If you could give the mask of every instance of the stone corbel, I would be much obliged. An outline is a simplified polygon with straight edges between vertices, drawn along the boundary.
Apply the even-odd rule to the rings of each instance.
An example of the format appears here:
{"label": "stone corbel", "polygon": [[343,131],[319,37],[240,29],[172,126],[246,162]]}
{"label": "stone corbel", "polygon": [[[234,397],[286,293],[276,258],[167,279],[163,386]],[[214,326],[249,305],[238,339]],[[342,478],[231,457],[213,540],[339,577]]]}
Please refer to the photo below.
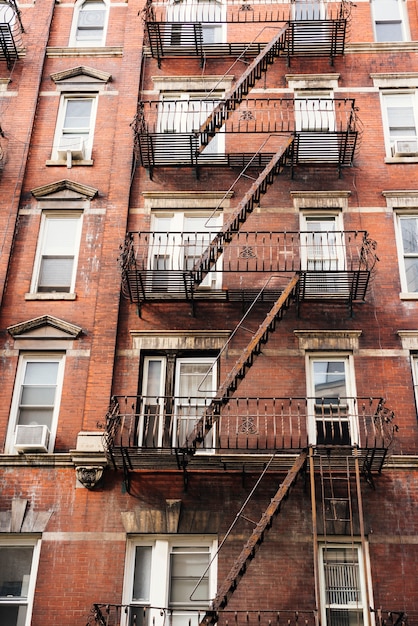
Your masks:
{"label": "stone corbel", "polygon": [[94,489],[99,482],[102,477],[104,468],[103,466],[76,466],[76,475],[78,480],[82,485],[88,489]]}

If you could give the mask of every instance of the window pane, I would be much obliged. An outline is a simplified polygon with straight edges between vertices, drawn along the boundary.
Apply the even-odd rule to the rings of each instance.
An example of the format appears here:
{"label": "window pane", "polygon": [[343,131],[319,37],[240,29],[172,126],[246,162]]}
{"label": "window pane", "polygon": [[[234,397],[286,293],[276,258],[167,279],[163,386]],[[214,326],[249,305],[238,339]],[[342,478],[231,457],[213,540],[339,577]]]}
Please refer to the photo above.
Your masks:
{"label": "window pane", "polygon": [[92,104],[92,99],[86,99],[72,100],[68,99],[67,104],[64,124],[64,128],[68,129],[81,128],[89,128],[90,124],[90,119]]}
{"label": "window pane", "polygon": [[[33,547],[29,546],[17,546],[13,547],[0,547],[0,597],[27,597],[30,572],[32,563]],[[2,625],[7,623],[0,620]]]}
{"label": "window pane", "polygon": [[408,292],[418,292],[418,258],[405,258],[405,268],[407,283]]}
{"label": "window pane", "polygon": [[376,22],[376,42],[393,41],[403,41],[402,22]]}
{"label": "window pane", "polygon": [[47,217],[45,221],[45,233],[43,249],[45,254],[59,253],[59,256],[72,255],[77,241],[78,230],[80,222],[80,218],[66,218],[62,217],[56,218]]}
{"label": "window pane", "polygon": [[345,361],[316,361],[313,363],[314,379],[314,389],[315,397],[319,398],[323,397],[336,398],[340,396],[345,397],[347,394],[346,390],[345,371]]}
{"label": "window pane", "polygon": [[[203,552],[196,552],[197,548],[173,548],[173,552],[171,555],[171,577],[170,600],[171,603],[184,605],[193,603],[197,601],[207,602],[209,598],[208,575],[208,571],[200,582],[199,581],[209,563],[209,554],[207,550]],[[195,591],[193,591],[198,582],[199,583]]]}
{"label": "window pane", "polygon": [[0,605],[0,624],[3,626],[25,626],[27,608],[26,606],[6,605]]}
{"label": "window pane", "polygon": [[401,226],[404,254],[418,254],[418,222],[417,218],[403,218],[400,220]]}
{"label": "window pane", "polygon": [[132,600],[138,602],[149,602],[150,596],[150,580],[151,568],[152,548],[149,546],[137,546],[135,554],[135,567]]}
{"label": "window pane", "polygon": [[68,292],[70,291],[73,269],[74,257],[53,257],[50,256],[42,258],[39,276],[38,287],[38,291],[57,291]]}
{"label": "window pane", "polygon": [[58,361],[37,361],[27,363],[25,372],[24,381],[24,385],[42,385],[55,384],[57,379],[58,365]]}
{"label": "window pane", "polygon": [[19,413],[19,417],[18,421],[19,425],[45,425],[51,430],[53,413],[53,409],[39,407],[35,408],[31,407],[32,408],[21,408]]}
{"label": "window pane", "polygon": [[26,405],[53,406],[54,402],[56,387],[54,386],[27,386],[25,385],[22,389],[21,405]]}

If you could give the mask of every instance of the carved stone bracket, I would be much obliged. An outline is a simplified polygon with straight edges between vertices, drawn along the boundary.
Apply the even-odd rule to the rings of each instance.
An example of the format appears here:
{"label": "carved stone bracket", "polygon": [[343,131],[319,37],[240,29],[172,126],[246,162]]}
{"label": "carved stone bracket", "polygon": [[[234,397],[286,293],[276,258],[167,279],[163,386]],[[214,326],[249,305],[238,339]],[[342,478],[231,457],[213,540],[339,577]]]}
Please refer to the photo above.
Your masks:
{"label": "carved stone bracket", "polygon": [[103,466],[76,466],[76,475],[78,480],[82,485],[88,489],[93,489],[98,483],[102,477],[104,468]]}

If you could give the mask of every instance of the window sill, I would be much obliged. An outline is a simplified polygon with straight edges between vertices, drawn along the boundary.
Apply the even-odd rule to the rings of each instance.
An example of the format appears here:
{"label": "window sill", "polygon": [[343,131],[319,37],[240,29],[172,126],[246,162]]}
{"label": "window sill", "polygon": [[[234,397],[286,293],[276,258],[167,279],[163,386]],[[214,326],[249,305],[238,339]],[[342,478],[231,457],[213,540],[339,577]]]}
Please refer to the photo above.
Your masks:
{"label": "window sill", "polygon": [[[72,160],[71,167],[84,166],[92,166],[94,162],[94,161],[90,159],[87,159],[83,160]],[[59,166],[63,167],[63,166],[67,167],[67,161],[65,160],[52,160],[52,159],[46,161],[46,166]]]}
{"label": "window sill", "polygon": [[76,293],[47,292],[41,293],[25,293],[25,300],[76,300]]}
{"label": "window sill", "polygon": [[418,292],[411,293],[405,292],[401,292],[399,295],[400,299],[403,300],[418,300]]}
{"label": "window sill", "polygon": [[385,163],[390,164],[414,163],[418,163],[418,154],[417,156],[405,157],[386,157],[385,159]]}

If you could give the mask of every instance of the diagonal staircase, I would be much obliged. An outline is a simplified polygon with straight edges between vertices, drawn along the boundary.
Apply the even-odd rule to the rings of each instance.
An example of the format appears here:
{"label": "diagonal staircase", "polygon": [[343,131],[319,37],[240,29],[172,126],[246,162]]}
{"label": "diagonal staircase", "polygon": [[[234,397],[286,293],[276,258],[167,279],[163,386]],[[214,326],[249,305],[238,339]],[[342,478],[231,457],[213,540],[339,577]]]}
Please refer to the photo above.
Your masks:
{"label": "diagonal staircase", "polygon": [[256,205],[259,203],[261,195],[265,193],[270,185],[274,182],[276,176],[280,174],[285,164],[291,157],[294,139],[293,136],[288,138],[286,143],[282,149],[276,153],[251,186],[242,199],[223,228],[214,238],[209,245],[192,270],[192,277],[195,284],[200,284],[212,269],[223,252],[225,246],[231,241],[233,234],[239,231],[240,227],[245,221]]}
{"label": "diagonal staircase", "polygon": [[199,152],[202,152],[212,138],[248,94],[257,81],[285,48],[286,42],[286,32],[289,26],[285,25],[272,39],[252,62],[219,104],[213,110],[211,114],[201,126],[199,130],[200,142]]}
{"label": "diagonal staircase", "polygon": [[307,451],[303,450],[297,457],[293,465],[263,514],[260,519],[224,581],[218,591],[211,608],[200,622],[200,626],[204,626],[215,623],[218,617],[217,613],[220,609],[224,609],[228,603],[230,598],[236,589],[241,579],[246,572],[249,564],[254,557],[257,550],[261,545],[264,539],[265,533],[271,528],[274,518],[280,510],[281,504],[288,495],[290,490],[307,461]]}
{"label": "diagonal staircase", "polygon": [[266,343],[270,334],[275,330],[277,322],[281,320],[291,301],[296,297],[299,275],[295,274],[290,281],[263,321],[231,371],[218,389],[216,395],[206,409],[201,418],[197,421],[188,441],[187,450],[195,451],[197,445],[202,442],[219,418],[221,407],[227,403],[231,395],[237,388],[240,382],[245,376],[249,368],[253,365],[255,358],[261,351],[262,345]]}

